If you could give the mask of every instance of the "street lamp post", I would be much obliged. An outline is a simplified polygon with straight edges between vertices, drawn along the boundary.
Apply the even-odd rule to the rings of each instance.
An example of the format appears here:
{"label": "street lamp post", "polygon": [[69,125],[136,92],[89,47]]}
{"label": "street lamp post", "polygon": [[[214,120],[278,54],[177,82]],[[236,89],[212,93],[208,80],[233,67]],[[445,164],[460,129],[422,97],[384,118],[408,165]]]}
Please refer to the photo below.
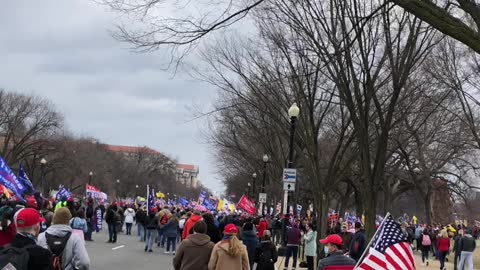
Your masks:
{"label": "street lamp post", "polygon": [[250,190],[251,184],[249,181],[247,184],[247,195],[250,199],[251,197]]}
{"label": "street lamp post", "polygon": [[93,172],[91,170],[89,173],[89,177],[88,184],[91,185],[92,180],[93,176]]}
{"label": "street lamp post", "polygon": [[138,191],[139,185],[137,185],[139,184],[135,185],[136,190],[135,195],[135,201],[138,194]]}
{"label": "street lamp post", "polygon": [[[287,168],[293,168],[294,166],[293,162],[294,154],[294,141],[295,131],[296,121],[298,116],[300,112],[300,110],[296,103],[293,103],[291,107],[289,108],[288,113],[288,114],[290,118],[290,131],[289,148],[289,152],[287,164]],[[289,200],[289,196],[288,191],[284,191],[284,208],[283,213],[286,214],[288,213]]]}
{"label": "street lamp post", "polygon": [[[262,185],[261,192],[265,194],[265,190],[266,172],[267,164],[269,160],[269,158],[267,154],[266,153],[263,157],[264,166],[263,170],[263,174]],[[262,216],[264,212],[263,206],[263,202],[264,201],[260,202],[260,209]]]}
{"label": "street lamp post", "polygon": [[46,195],[45,190],[45,169],[47,161],[45,158],[42,158],[40,162],[41,164],[41,186],[42,194],[45,198]]}
{"label": "street lamp post", "polygon": [[255,201],[256,193],[256,182],[257,174],[255,173],[252,174],[253,182],[252,193],[252,197]]}
{"label": "street lamp post", "polygon": [[120,182],[120,179],[117,179],[116,182],[117,183],[116,188],[116,196],[118,200],[118,190]]}

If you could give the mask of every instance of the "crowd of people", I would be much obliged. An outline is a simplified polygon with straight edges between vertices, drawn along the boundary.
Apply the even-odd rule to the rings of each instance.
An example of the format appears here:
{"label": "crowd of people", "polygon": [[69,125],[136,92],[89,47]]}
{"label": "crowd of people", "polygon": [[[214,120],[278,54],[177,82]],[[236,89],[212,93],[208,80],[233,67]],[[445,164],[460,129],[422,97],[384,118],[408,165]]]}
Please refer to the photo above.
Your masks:
{"label": "crowd of people", "polygon": [[[2,201],[0,206],[0,270],[8,263],[19,269],[89,269],[90,260],[83,241],[93,241],[92,232],[99,230],[99,218],[104,220],[108,226],[108,243],[117,243],[118,234],[124,231],[126,235],[132,235],[132,229],[135,225],[138,240],[144,242],[144,251],[150,253],[156,248],[173,257],[172,262],[175,270],[209,270],[240,269],[274,270],[277,263],[285,269],[296,269],[297,265],[314,270],[315,258],[319,258],[317,270],[323,270],[331,266],[353,267],[359,261],[367,246],[367,238],[360,222],[344,222],[341,218],[330,226],[325,239],[319,240],[323,250],[318,250],[318,236],[316,220],[309,217],[298,218],[291,215],[265,216],[250,216],[243,214],[221,214],[208,212],[202,213],[181,207],[167,206],[155,206],[149,209],[144,205],[119,203],[113,202],[106,207],[102,205],[95,205],[94,200],[90,198],[84,204],[65,198],[55,201],[37,198],[23,202]],[[472,257],[480,231],[478,226],[468,227],[464,225],[429,226],[404,223],[401,228],[414,249],[421,253],[423,265],[429,265],[430,254],[440,262],[440,269],[444,270],[448,254],[453,253],[455,270],[473,270]],[[27,252],[29,256],[27,261],[22,259]]]}

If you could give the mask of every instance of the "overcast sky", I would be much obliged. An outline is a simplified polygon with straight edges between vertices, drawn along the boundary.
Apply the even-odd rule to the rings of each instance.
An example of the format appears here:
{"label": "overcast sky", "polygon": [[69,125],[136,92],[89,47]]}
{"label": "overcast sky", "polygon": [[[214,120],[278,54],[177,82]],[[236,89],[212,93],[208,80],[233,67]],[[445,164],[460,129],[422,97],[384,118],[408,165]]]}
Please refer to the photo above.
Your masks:
{"label": "overcast sky", "polygon": [[215,89],[209,85],[193,81],[188,76],[178,75],[172,80],[172,74],[161,70],[165,62],[162,51],[146,54],[135,53],[128,49],[129,44],[120,43],[110,37],[108,31],[113,29],[116,17],[105,8],[87,0],[44,0],[40,1],[12,0],[2,2],[0,13],[0,87],[7,90],[39,95],[50,99],[64,115],[68,128],[76,134],[96,137],[104,143],[135,146],[146,145],[178,159],[180,163],[195,164],[200,166],[200,177],[202,182],[214,191],[220,191],[220,181],[214,173],[213,160],[207,146],[202,143],[201,127],[206,125],[202,120],[185,123],[194,116],[189,108],[194,104],[203,104],[206,110],[215,98]]}

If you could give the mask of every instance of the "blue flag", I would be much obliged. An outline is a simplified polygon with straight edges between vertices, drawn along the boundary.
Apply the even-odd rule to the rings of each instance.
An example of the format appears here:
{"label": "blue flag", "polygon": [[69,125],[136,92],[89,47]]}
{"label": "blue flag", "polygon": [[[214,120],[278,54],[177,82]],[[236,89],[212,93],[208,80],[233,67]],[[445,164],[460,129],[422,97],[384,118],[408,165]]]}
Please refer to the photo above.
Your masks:
{"label": "blue flag", "polygon": [[188,207],[189,203],[189,201],[184,198],[180,197],[179,199],[179,203],[184,207]]}
{"label": "blue flag", "polygon": [[61,186],[60,184],[59,189],[56,195],[56,200],[60,200],[64,197],[66,197],[68,200],[71,196],[71,194],[67,188],[65,188],[62,184]]}
{"label": "blue flag", "polygon": [[22,184],[27,187],[28,190],[32,193],[36,192],[33,186],[33,185],[26,174],[23,166],[21,164],[20,166],[18,176],[19,179]]}
{"label": "blue flag", "polygon": [[149,192],[147,200],[147,206],[148,210],[146,211],[150,211],[150,209],[154,207],[155,203],[154,193],[154,189],[153,188],[149,190]]}
{"label": "blue flag", "polygon": [[201,193],[200,193],[198,201],[199,201],[199,204],[203,204],[204,201],[207,195],[206,191],[201,191]]}
{"label": "blue flag", "polygon": [[1,156],[0,158],[0,183],[8,189],[12,191],[18,199],[23,199],[22,196],[26,189],[26,188],[13,173],[7,164]]}

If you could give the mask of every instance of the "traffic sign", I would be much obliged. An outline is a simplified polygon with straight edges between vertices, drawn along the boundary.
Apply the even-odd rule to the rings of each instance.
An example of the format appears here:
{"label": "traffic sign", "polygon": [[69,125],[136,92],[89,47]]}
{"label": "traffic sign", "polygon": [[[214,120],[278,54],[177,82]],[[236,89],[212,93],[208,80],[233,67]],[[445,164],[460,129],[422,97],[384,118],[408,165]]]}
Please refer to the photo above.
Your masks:
{"label": "traffic sign", "polygon": [[288,168],[284,168],[283,171],[283,182],[287,182],[294,183],[296,182],[297,171],[296,169]]}
{"label": "traffic sign", "polygon": [[295,191],[295,183],[289,182],[284,182],[283,185],[283,190],[286,191]]}
{"label": "traffic sign", "polygon": [[259,203],[266,203],[267,198],[267,194],[265,193],[259,193]]}

